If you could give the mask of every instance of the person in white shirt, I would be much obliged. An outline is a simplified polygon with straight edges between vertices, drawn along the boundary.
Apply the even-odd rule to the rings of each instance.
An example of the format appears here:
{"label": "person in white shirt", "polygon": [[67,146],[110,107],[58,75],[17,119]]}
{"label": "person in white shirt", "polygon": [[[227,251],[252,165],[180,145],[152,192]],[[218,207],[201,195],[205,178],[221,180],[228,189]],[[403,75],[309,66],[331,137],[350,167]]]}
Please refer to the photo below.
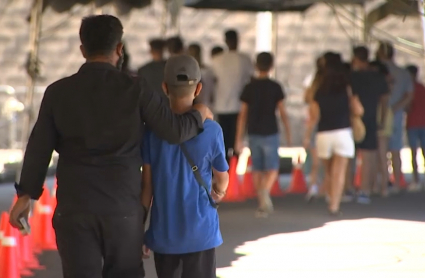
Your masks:
{"label": "person in white shirt", "polygon": [[230,155],[234,147],[235,142],[236,126],[237,119],[240,108],[240,96],[245,86],[250,82],[255,70],[254,65],[249,56],[238,52],[238,33],[234,30],[228,30],[225,34],[226,43],[228,47],[228,51],[221,53],[212,60],[212,69],[217,79],[214,101],[214,105],[213,109],[217,116],[218,121],[223,130],[225,146],[227,155]]}

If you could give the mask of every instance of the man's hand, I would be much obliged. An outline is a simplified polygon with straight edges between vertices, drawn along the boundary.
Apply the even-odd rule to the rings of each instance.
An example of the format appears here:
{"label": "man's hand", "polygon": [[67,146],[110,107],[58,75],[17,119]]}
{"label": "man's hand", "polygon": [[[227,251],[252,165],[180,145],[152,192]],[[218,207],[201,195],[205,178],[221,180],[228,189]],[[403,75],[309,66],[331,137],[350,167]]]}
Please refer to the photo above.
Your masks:
{"label": "man's hand", "polygon": [[31,198],[27,195],[26,195],[19,198],[13,207],[10,213],[10,224],[15,228],[19,229],[23,229],[23,228],[19,220],[19,219],[23,217],[26,219],[28,219],[30,211],[31,203]]}
{"label": "man's hand", "polygon": [[244,146],[243,147],[243,142],[240,140],[236,140],[234,148],[234,152],[237,154],[241,154],[243,150]]}
{"label": "man's hand", "polygon": [[206,120],[204,119],[209,119],[213,120],[214,118],[214,116],[210,109],[205,105],[200,103],[198,103],[193,105],[193,109],[194,109],[198,110],[201,114],[204,121]]}
{"label": "man's hand", "polygon": [[143,248],[143,254],[142,259],[149,259],[150,257],[150,249],[145,246],[147,245],[144,245]]}

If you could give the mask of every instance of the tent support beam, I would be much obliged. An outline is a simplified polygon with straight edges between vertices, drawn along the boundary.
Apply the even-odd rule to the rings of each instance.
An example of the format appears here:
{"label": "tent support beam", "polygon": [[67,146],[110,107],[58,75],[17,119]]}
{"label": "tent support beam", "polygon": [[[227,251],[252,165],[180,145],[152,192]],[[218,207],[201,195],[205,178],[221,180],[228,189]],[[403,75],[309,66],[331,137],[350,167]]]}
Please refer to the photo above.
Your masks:
{"label": "tent support beam", "polygon": [[[29,60],[28,71],[29,75],[27,85],[26,97],[24,103],[25,107],[23,119],[21,142],[22,146],[21,147],[24,155],[31,128],[34,122],[35,117],[35,113],[33,105],[33,101],[34,97],[36,80],[38,76],[38,66],[39,64],[38,59],[41,28],[42,14],[43,0],[35,0],[32,7],[31,11],[30,28],[29,51]],[[22,162],[17,172],[16,182],[19,182],[21,170],[22,170]]]}

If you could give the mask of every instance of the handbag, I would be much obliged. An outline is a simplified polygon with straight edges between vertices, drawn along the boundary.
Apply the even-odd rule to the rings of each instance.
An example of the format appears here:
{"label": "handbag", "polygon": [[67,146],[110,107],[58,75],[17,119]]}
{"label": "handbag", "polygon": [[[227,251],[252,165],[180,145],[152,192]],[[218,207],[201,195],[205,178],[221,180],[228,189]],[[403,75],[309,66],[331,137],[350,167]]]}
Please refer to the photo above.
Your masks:
{"label": "handbag", "polygon": [[197,182],[206,192],[211,206],[217,209],[218,208],[218,204],[214,201],[209,191],[207,184],[202,177],[199,171],[199,169],[192,159],[185,145],[181,144],[179,145],[185,157],[189,164]]}
{"label": "handbag", "polygon": [[[349,88],[347,89],[350,100],[351,116],[350,114],[351,126],[352,128],[354,141],[357,143],[361,143],[364,139],[366,134],[366,129],[364,124],[362,120],[362,117],[364,109],[362,105],[358,99],[354,99],[353,96],[352,92],[351,87],[347,87]],[[354,110],[358,110],[356,112],[352,111]]]}

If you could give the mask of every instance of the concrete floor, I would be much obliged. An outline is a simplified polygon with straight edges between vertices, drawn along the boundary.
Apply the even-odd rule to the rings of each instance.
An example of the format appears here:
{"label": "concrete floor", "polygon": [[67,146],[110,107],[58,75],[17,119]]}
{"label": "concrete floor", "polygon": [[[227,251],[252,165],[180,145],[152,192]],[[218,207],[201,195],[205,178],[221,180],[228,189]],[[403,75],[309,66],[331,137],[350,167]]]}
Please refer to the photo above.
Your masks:
{"label": "concrete floor", "polygon": [[[255,201],[250,201],[239,204],[224,204],[219,208],[222,234],[225,242],[217,251],[217,275],[223,278],[241,278],[262,277],[266,278],[299,277],[350,277],[421,278],[425,277],[425,193],[409,193],[384,199],[376,197],[371,205],[361,205],[354,203],[342,204],[344,215],[338,218],[332,217],[327,214],[325,201],[319,200],[311,204],[306,204],[301,196],[288,196],[275,200],[276,213],[266,219],[258,219],[254,217]],[[59,257],[55,251],[42,254],[40,260],[48,269],[36,273],[35,278],[58,278],[62,277]],[[0,210],[8,210],[14,190],[11,184],[0,185]],[[156,277],[151,259],[146,264],[147,278]]]}

